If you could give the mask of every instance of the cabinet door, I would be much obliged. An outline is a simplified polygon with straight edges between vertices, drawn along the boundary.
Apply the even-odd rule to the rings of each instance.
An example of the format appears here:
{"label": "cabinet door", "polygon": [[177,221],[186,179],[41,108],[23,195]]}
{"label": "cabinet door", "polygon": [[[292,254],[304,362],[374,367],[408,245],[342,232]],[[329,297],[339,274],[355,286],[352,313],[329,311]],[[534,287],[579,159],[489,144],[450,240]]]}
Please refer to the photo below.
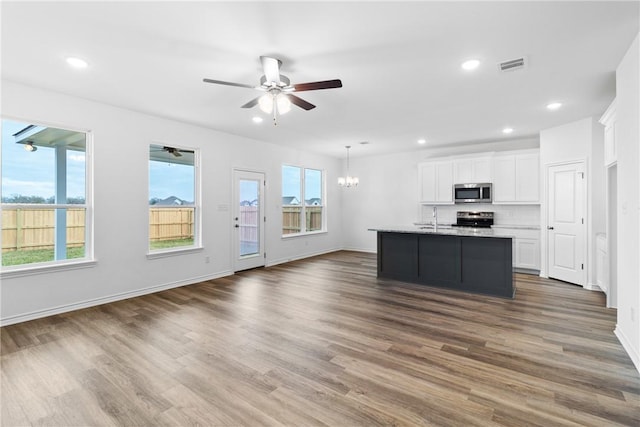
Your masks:
{"label": "cabinet door", "polygon": [[499,156],[494,158],[493,165],[493,202],[510,202],[515,201],[516,185],[515,179],[516,175],[515,162],[515,156]]}
{"label": "cabinet door", "polygon": [[439,202],[453,203],[453,162],[449,161],[444,162],[436,162],[436,201]]}
{"label": "cabinet door", "polygon": [[421,202],[432,202],[436,201],[436,166],[435,162],[429,162],[427,163],[421,163],[419,166],[419,175],[420,197]]}
{"label": "cabinet door", "polygon": [[515,158],[516,187],[515,192],[515,200],[519,202],[539,202],[539,157],[536,153],[530,155],[517,155]]}
{"label": "cabinet door", "polygon": [[473,177],[473,181],[470,182],[479,183],[492,183],[491,158],[484,158],[474,159],[472,163]]}
{"label": "cabinet door", "polygon": [[473,159],[462,159],[454,161],[454,184],[463,184],[476,182],[473,176]]}
{"label": "cabinet door", "polygon": [[514,267],[536,270],[540,270],[539,253],[540,251],[539,240],[535,239],[525,239],[517,238],[514,239],[515,249],[515,254]]}
{"label": "cabinet door", "polygon": [[485,158],[475,158],[455,160],[453,165],[454,167],[454,184],[479,183],[491,182],[491,158],[487,157]]}

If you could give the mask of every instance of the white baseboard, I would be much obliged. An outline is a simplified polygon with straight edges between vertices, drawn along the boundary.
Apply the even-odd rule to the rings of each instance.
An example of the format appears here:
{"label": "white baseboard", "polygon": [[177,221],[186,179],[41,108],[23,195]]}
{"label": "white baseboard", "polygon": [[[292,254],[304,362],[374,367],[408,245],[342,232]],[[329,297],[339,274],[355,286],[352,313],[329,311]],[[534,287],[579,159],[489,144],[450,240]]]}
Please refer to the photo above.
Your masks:
{"label": "white baseboard", "polygon": [[597,284],[592,283],[588,283],[582,288],[589,290],[595,291],[604,292]]}
{"label": "white baseboard", "polygon": [[316,256],[343,250],[342,248],[331,248],[333,249],[322,250],[322,251],[306,253],[302,254],[292,257],[287,257],[268,261],[265,266],[269,267],[289,262]]}
{"label": "white baseboard", "polygon": [[373,249],[373,250],[368,248],[350,247],[343,247],[342,250],[349,251],[359,252],[375,254],[377,253],[377,250]]}
{"label": "white baseboard", "polygon": [[224,271],[219,273],[191,278],[184,280],[158,285],[112,295],[59,306],[42,310],[33,311],[33,312],[0,318],[0,326],[5,326],[72,311],[87,308],[104,304],[149,294],[178,287],[189,285],[226,276],[233,275],[233,271]]}
{"label": "white baseboard", "polygon": [[623,347],[631,359],[635,366],[637,371],[640,373],[640,353],[638,353],[638,350],[633,348],[630,341],[620,329],[617,324],[614,333],[618,338]]}

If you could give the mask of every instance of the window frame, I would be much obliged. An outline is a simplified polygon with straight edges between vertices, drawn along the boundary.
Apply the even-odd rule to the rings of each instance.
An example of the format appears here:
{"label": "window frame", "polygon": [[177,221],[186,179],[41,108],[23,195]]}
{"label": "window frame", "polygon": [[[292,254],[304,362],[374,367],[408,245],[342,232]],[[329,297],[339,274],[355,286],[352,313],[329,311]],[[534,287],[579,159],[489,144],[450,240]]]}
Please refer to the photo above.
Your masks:
{"label": "window frame", "polygon": [[[63,204],[9,203],[3,203],[0,199],[0,213],[6,209],[58,209],[85,208],[85,230],[84,257],[6,266],[0,265],[0,278],[4,279],[23,276],[92,267],[97,264],[94,252],[94,226],[93,171],[94,167],[93,162],[94,134],[90,129],[84,129],[73,126],[49,122],[2,115],[0,121],[13,121],[32,125],[66,130],[85,134],[85,171],[84,176],[85,204]],[[0,170],[0,179],[2,174]]]}
{"label": "window frame", "polygon": [[[194,236],[192,245],[172,247],[168,248],[151,250],[150,221],[147,219],[147,252],[146,257],[150,260],[163,258],[190,253],[199,252],[203,250],[201,229],[202,225],[201,190],[201,182],[200,149],[196,147],[192,147],[154,140],[149,143],[149,149],[153,146],[167,146],[182,150],[192,151],[194,156],[193,160],[194,174],[194,199],[193,203],[194,215],[193,214],[194,221],[193,230]],[[147,150],[147,217],[149,219],[149,211],[152,205],[148,205],[151,196],[150,191],[151,184],[150,177],[151,159]]]}
{"label": "window frame", "polygon": [[[300,216],[300,227],[301,231],[297,233],[290,233],[286,234],[282,233],[282,216],[284,206],[291,206],[281,204],[281,217],[280,222],[281,238],[285,239],[318,234],[323,234],[328,232],[327,225],[326,181],[326,173],[325,169],[304,166],[287,163],[282,163],[280,170],[281,181],[280,196],[280,201],[284,196],[282,193],[282,179],[283,175],[282,171],[284,167],[300,168],[301,209]],[[321,196],[323,204],[319,205],[322,209],[322,225],[320,230],[307,231],[307,216],[306,193],[306,170],[312,170],[321,172]]]}

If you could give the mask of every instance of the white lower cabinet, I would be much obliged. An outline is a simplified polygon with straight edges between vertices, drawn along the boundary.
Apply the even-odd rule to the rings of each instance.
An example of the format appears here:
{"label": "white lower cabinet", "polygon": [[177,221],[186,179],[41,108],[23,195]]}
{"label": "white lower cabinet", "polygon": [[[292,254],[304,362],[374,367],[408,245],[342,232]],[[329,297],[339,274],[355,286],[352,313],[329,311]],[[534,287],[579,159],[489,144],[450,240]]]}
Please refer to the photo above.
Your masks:
{"label": "white lower cabinet", "polygon": [[514,250],[515,254],[514,261],[514,267],[518,268],[534,270],[540,270],[540,264],[539,260],[540,250],[540,243],[538,239],[515,238],[514,241]]}
{"label": "white lower cabinet", "polygon": [[513,267],[518,269],[540,271],[540,230],[536,229],[510,228],[495,227],[496,232],[504,234],[512,237],[512,247]]}

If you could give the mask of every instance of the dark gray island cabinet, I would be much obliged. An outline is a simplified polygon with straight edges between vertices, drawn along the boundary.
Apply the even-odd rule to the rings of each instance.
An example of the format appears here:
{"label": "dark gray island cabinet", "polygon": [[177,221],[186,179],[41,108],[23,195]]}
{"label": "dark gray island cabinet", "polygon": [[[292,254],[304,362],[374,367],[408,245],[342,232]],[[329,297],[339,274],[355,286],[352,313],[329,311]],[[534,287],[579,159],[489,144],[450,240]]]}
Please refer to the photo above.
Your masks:
{"label": "dark gray island cabinet", "polygon": [[473,233],[463,230],[425,230],[406,228],[404,229],[371,229],[377,232],[377,272],[379,277],[488,295],[514,298],[512,258],[512,238],[493,235],[490,231],[479,233]]}

